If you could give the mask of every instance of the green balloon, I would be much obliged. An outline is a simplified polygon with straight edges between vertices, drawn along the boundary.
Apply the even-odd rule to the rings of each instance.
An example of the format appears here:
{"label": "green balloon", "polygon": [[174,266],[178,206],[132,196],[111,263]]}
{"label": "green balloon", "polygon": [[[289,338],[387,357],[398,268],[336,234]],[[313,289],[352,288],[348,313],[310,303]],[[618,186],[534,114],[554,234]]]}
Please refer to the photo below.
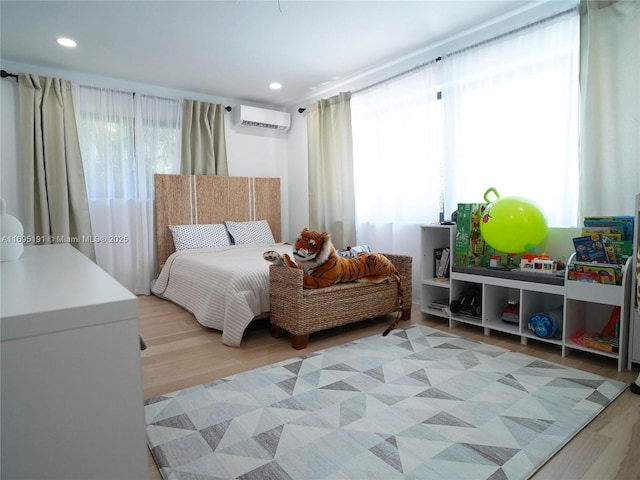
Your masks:
{"label": "green balloon", "polygon": [[534,202],[525,198],[515,196],[500,198],[495,188],[490,188],[485,194],[485,199],[488,203],[488,193],[493,192],[498,198],[487,206],[484,212],[480,228],[482,237],[488,245],[499,251],[507,253],[520,253],[528,251],[542,242],[546,236],[547,228],[546,216]]}

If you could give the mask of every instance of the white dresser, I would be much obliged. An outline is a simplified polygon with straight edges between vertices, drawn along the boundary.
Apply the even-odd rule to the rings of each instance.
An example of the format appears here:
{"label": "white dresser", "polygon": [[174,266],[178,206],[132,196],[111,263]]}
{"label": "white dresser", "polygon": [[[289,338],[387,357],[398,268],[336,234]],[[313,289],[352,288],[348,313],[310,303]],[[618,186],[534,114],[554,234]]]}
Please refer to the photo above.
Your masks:
{"label": "white dresser", "polygon": [[1,479],[148,479],[138,323],[138,303],[136,297],[77,250],[67,244],[26,247],[20,260],[0,263],[1,412]]}

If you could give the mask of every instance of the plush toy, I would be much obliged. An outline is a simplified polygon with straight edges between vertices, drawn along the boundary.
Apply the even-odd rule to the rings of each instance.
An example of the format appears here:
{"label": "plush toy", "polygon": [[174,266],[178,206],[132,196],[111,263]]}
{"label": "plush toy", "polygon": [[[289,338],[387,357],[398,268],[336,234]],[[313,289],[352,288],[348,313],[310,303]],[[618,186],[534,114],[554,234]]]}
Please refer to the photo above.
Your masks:
{"label": "plush toy", "polygon": [[275,251],[267,251],[263,253],[263,258],[273,264],[302,269],[304,273],[302,285],[306,288],[321,288],[344,282],[365,282],[380,283],[393,278],[398,284],[398,296],[400,300],[400,308],[397,319],[382,335],[386,335],[397,326],[403,315],[404,290],[400,274],[390,260],[382,254],[370,253],[361,253],[356,256],[348,258],[339,255],[332,243],[330,234],[326,232],[316,232],[303,228],[293,247],[293,255],[295,261],[287,254],[281,254]]}
{"label": "plush toy", "polygon": [[562,318],[562,309],[560,308],[550,312],[541,312],[533,314],[528,321],[528,328],[539,337],[544,338],[549,338],[553,337],[557,338],[561,338],[561,324],[558,320],[558,318]]}
{"label": "plush toy", "polygon": [[359,246],[348,246],[344,249],[340,250],[337,250],[337,252],[340,256],[348,258],[354,258],[362,254],[368,253],[372,253],[369,246],[365,245]]}

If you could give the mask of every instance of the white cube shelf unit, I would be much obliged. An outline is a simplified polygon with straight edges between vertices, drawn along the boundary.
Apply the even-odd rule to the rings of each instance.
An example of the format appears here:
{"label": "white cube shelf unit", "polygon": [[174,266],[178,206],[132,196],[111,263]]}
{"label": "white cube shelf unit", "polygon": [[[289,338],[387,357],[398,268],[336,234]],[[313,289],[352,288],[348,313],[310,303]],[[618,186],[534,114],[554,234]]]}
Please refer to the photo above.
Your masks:
{"label": "white cube shelf unit", "polygon": [[[421,305],[422,313],[447,319],[450,329],[462,324],[475,325],[484,329],[485,336],[495,330],[519,336],[522,345],[532,339],[561,347],[563,357],[573,350],[581,350],[617,359],[619,371],[627,367],[627,347],[629,335],[631,278],[632,260],[628,260],[624,268],[622,285],[602,285],[579,282],[548,274],[523,272],[516,270],[510,272],[479,267],[453,267],[448,281],[443,282],[433,278],[434,249],[448,247],[454,256],[455,238],[455,226],[425,225],[422,229]],[[579,345],[571,339],[579,330],[600,332],[607,322],[612,310],[616,305],[621,308],[619,352],[608,352]],[[550,229],[547,238],[541,247],[553,258],[569,262],[574,258],[570,253],[573,248],[572,238],[580,234],[580,228]],[[563,315],[558,319],[561,325],[561,337],[541,338],[529,329],[528,322],[534,313],[555,311],[560,309]],[[481,316],[474,316],[453,312],[445,305],[453,299],[458,299],[461,293],[471,287],[477,287],[481,293]],[[510,301],[519,303],[518,321],[506,322],[501,319],[503,311]]]}
{"label": "white cube shelf unit", "polygon": [[[451,298],[456,299],[463,290],[472,286],[477,286],[481,288],[482,296],[482,316],[474,317],[459,313],[450,315],[450,326],[454,327],[459,323],[473,324],[483,327],[487,336],[493,330],[509,333],[520,336],[523,344],[530,338],[560,345],[562,341],[554,338],[542,339],[528,329],[528,320],[534,313],[550,311],[562,306],[564,302],[564,288],[562,284],[563,278],[556,278],[560,281],[555,284],[539,283],[540,281],[557,279],[535,278],[528,280],[521,280],[453,271],[451,275]],[[506,322],[502,320],[502,312],[510,301],[515,301],[519,303],[519,313],[517,323]],[[528,276],[536,275],[541,278],[543,274],[533,274],[529,273]],[[472,267],[465,270],[479,269]]]}
{"label": "white cube shelf unit", "polygon": [[565,293],[564,348],[577,350],[592,351],[594,349],[577,344],[571,338],[580,331],[601,331],[606,324],[614,307],[620,307],[619,342],[618,352],[597,351],[602,355],[608,356],[618,359],[619,371],[623,365],[627,369],[627,360],[631,297],[631,271],[632,259],[629,258],[623,268],[623,276],[622,285],[604,285],[567,280]]}
{"label": "white cube shelf unit", "polygon": [[[453,258],[453,251],[455,244],[455,234],[456,230],[455,226],[435,224],[422,227],[421,244],[421,251],[422,255],[421,264],[421,291],[420,299],[422,312],[437,316],[448,318],[447,307],[450,296],[449,292],[450,284],[449,279],[437,279],[434,270],[434,250],[441,248],[450,248],[450,258]],[[436,303],[441,300],[445,302],[443,306],[437,306]]]}

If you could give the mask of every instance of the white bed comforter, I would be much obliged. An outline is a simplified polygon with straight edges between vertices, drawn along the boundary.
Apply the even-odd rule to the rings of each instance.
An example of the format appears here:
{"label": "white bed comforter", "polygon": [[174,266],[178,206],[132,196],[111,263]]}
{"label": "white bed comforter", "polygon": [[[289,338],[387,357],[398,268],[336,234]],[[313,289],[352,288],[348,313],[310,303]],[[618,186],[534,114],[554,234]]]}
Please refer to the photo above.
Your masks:
{"label": "white bed comforter", "polygon": [[270,310],[269,295],[269,263],[262,258],[263,251],[272,250],[292,255],[292,246],[280,243],[273,245],[257,244],[176,251],[167,260],[151,291],[156,295],[173,302],[191,312],[202,325],[222,331],[222,342],[229,346],[239,347],[245,329],[254,317]]}

